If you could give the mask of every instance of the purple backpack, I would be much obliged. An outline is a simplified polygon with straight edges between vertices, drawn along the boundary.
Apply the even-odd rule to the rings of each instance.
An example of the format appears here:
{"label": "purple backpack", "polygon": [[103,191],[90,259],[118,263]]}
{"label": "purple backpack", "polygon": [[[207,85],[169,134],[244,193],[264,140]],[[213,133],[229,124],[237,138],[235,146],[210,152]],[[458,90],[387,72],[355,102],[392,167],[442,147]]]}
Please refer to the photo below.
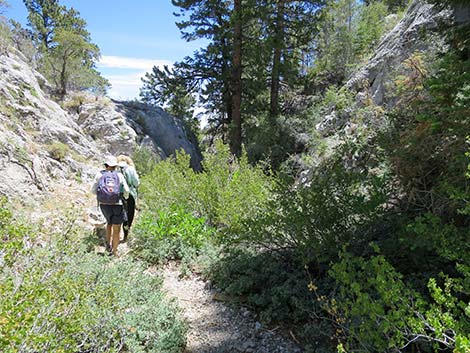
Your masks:
{"label": "purple backpack", "polygon": [[119,177],[117,171],[101,171],[102,175],[98,182],[97,191],[97,196],[98,202],[108,204],[118,204],[120,200],[120,182]]}

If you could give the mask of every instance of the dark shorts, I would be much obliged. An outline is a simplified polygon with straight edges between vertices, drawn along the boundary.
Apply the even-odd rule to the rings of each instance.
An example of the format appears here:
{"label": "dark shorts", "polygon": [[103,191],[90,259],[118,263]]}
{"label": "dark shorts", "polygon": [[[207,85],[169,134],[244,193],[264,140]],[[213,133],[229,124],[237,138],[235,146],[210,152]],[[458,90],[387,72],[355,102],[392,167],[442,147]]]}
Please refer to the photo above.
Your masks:
{"label": "dark shorts", "polygon": [[106,220],[107,224],[112,224],[116,225],[118,224],[122,224],[124,220],[124,213],[123,206],[121,205],[114,205],[100,204],[100,207],[103,214]]}

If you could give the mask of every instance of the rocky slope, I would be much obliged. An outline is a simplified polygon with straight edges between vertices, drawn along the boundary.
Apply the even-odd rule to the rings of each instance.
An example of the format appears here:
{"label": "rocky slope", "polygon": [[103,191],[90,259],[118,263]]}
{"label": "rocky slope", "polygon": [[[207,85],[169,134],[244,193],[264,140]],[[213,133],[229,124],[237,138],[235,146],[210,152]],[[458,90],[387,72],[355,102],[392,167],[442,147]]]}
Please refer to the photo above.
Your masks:
{"label": "rocky slope", "polygon": [[156,157],[165,158],[181,148],[191,155],[191,162],[194,168],[199,168],[201,159],[200,152],[181,121],[171,116],[162,110],[135,103],[116,102],[107,98],[81,94],[74,96],[60,106],[48,96],[48,82],[26,62],[18,52],[9,52],[0,56],[0,193],[25,205],[33,205],[51,198],[54,193],[62,194],[68,184],[71,194],[78,192],[86,194],[92,177],[101,166],[105,155],[110,154],[132,154],[139,146],[146,146],[155,152]]}
{"label": "rocky slope", "polygon": [[[308,183],[313,169],[329,156],[346,140],[358,141],[370,138],[388,124],[383,115],[397,104],[396,88],[393,81],[400,75],[407,75],[408,71],[407,61],[417,56],[431,61],[435,54],[445,48],[444,34],[446,29],[470,23],[470,6],[462,4],[452,9],[445,8],[422,0],[412,0],[403,17],[391,31],[385,35],[375,51],[367,62],[354,73],[344,86],[354,98],[352,103],[342,110],[333,108],[315,125],[314,129],[321,138],[321,143],[317,143],[312,149],[307,152],[313,161],[311,166],[301,166],[302,171],[299,177],[300,183]],[[352,155],[344,157],[345,166],[354,167],[363,156]],[[319,151],[316,145],[324,146],[323,150]]]}
{"label": "rocky slope", "polygon": [[[459,22],[465,22],[470,20],[464,14],[466,7],[452,10],[440,8],[423,0],[413,0],[409,6],[404,16],[390,32],[386,34],[374,53],[364,66],[360,67],[344,85],[356,96],[356,106],[350,107],[344,111],[331,111],[322,121],[317,124],[316,129],[322,136],[341,135],[348,135],[355,130],[354,121],[355,112],[363,107],[373,105],[387,109],[392,108],[396,102],[393,84],[394,79],[407,71],[404,62],[416,54],[423,53],[430,55],[440,49],[444,44],[441,30],[457,24],[456,18],[460,18]],[[369,119],[360,123],[373,124],[374,114],[369,114]]]}

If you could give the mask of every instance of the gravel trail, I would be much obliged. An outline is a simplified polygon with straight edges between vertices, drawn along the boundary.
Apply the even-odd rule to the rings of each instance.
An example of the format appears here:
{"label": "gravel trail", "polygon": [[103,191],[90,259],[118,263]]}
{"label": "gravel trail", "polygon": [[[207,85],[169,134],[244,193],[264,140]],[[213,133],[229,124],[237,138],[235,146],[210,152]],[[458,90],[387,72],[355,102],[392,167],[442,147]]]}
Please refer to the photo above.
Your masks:
{"label": "gravel trail", "polygon": [[183,311],[183,316],[189,327],[189,332],[187,338],[187,347],[185,353],[235,353],[239,352],[254,353],[298,353],[302,350],[293,342],[278,334],[276,329],[269,330],[256,320],[256,315],[244,307],[236,307],[220,300],[222,299],[214,290],[210,289],[209,285],[196,275],[180,278],[177,267],[172,263],[164,269],[161,274],[163,278],[163,288],[169,297],[175,299]]}

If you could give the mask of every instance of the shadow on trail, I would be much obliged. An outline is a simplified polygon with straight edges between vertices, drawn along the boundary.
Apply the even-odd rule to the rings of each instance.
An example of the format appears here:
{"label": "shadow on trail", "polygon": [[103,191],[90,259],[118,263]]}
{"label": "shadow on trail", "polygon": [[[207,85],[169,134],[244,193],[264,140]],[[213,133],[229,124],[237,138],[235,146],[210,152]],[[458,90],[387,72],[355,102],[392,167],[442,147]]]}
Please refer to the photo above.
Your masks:
{"label": "shadow on trail", "polygon": [[183,316],[189,327],[186,353],[223,352],[280,352],[288,353],[301,351],[296,345],[280,335],[278,330],[270,330],[260,323],[256,314],[245,306],[237,305],[236,297],[225,294],[208,287],[208,282],[203,281],[199,276],[181,278],[176,267],[169,266],[163,270],[163,287],[170,297],[175,298],[183,312]]}

